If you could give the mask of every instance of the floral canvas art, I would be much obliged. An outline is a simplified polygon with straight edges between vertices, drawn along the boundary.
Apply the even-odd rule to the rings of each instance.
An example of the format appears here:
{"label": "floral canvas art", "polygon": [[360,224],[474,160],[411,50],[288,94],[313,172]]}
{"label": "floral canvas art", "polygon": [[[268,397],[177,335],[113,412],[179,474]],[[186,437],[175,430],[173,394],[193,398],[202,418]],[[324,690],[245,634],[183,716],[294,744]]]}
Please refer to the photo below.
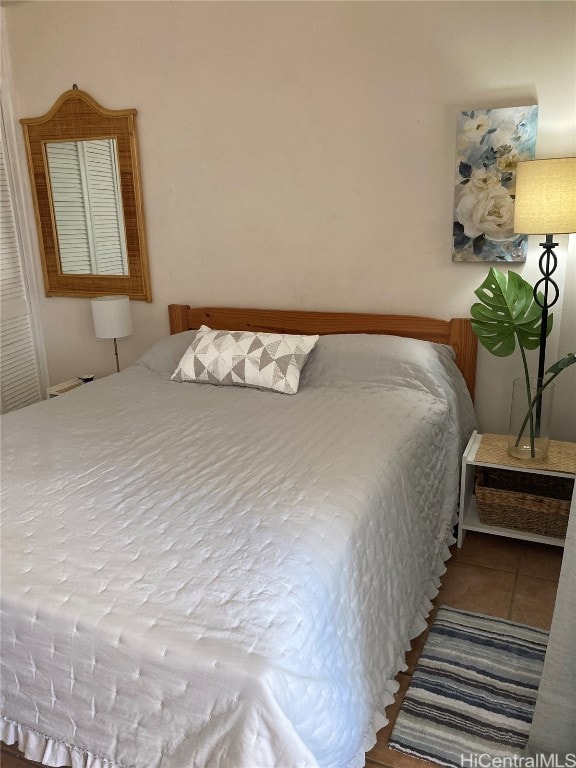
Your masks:
{"label": "floral canvas art", "polygon": [[464,111],[459,114],[458,123],[453,235],[453,261],[521,262],[526,260],[527,236],[513,233],[516,162],[534,159],[538,106],[521,107]]}

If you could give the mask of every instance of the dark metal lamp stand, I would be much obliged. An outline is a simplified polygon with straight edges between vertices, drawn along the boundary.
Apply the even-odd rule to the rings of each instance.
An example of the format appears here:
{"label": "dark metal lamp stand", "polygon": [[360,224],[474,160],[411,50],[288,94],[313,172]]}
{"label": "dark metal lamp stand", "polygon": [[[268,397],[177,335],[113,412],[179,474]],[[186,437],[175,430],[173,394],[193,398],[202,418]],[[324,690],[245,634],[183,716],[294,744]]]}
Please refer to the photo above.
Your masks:
{"label": "dark metal lamp stand", "polygon": [[[557,267],[557,258],[553,249],[559,244],[553,241],[553,234],[547,234],[545,242],[539,244],[545,249],[539,259],[539,266],[542,277],[535,285],[533,290],[534,300],[542,308],[540,331],[540,339],[537,384],[538,389],[542,386],[545,372],[545,362],[548,316],[548,310],[557,302],[559,295],[559,290],[558,286],[551,277]],[[542,402],[539,397],[536,407],[536,436],[540,435],[541,411]],[[542,287],[542,298],[537,294]]]}

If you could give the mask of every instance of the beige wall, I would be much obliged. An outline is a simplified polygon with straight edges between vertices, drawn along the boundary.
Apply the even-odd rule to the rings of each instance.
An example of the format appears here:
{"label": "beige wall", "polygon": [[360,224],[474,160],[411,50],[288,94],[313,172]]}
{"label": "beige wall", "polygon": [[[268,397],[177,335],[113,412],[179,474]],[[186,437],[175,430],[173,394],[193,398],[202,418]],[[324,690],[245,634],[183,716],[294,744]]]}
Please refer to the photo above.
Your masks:
{"label": "beige wall", "polygon": [[[25,117],[43,114],[73,82],[108,108],[137,107],[154,303],[132,305],[137,332],[119,342],[122,363],[128,364],[168,331],[166,305],[170,302],[317,309],[420,313],[445,317],[468,314],[474,291],[487,273],[487,265],[451,263],[451,235],[456,114],[460,109],[535,104],[540,105],[537,156],[576,155],[576,5],[572,2],[11,2],[5,9],[15,116]],[[88,300],[42,298],[41,307],[51,381],[57,382],[89,370],[101,375],[113,370],[112,344],[94,338]],[[520,372],[520,359],[499,360],[480,352],[477,405],[482,430],[506,431],[511,377]],[[557,391],[556,437],[576,440],[575,375]],[[566,320],[561,325],[559,311],[551,349],[575,349],[576,255],[573,248]],[[531,279],[539,250],[534,237],[528,264],[520,269]]]}

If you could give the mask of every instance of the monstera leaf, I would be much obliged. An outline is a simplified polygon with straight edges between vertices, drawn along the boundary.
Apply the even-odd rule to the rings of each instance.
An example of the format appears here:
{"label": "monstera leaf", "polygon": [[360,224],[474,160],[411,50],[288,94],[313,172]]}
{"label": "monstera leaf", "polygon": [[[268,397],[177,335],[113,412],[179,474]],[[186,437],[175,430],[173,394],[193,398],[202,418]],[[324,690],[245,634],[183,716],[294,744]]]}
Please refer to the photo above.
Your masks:
{"label": "monstera leaf", "polygon": [[546,373],[551,375],[550,381],[557,376],[564,370],[568,367],[576,363],[576,353],[568,353],[565,357],[558,361],[549,368],[547,369]]}
{"label": "monstera leaf", "polygon": [[[517,272],[510,271],[505,274],[491,267],[485,280],[475,293],[482,303],[476,303],[471,307],[472,327],[480,342],[494,355],[504,357],[514,353],[517,341],[522,348],[530,350],[538,348],[540,341],[541,308],[534,299],[532,287]],[[549,314],[547,323],[546,336],[551,332],[553,317]]]}

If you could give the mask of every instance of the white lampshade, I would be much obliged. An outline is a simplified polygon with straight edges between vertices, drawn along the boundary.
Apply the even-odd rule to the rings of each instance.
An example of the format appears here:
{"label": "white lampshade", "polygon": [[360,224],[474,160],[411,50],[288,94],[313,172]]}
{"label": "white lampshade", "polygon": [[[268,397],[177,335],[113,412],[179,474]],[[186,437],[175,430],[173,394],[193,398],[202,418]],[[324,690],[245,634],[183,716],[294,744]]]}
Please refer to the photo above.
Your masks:
{"label": "white lampshade", "polygon": [[120,338],[128,336],[132,333],[132,326],[129,296],[116,295],[112,296],[103,296],[91,299],[91,303],[96,337],[104,339],[109,338]]}
{"label": "white lampshade", "polygon": [[514,232],[521,234],[563,234],[576,232],[576,157],[560,158],[519,162],[516,168],[516,184]]}

